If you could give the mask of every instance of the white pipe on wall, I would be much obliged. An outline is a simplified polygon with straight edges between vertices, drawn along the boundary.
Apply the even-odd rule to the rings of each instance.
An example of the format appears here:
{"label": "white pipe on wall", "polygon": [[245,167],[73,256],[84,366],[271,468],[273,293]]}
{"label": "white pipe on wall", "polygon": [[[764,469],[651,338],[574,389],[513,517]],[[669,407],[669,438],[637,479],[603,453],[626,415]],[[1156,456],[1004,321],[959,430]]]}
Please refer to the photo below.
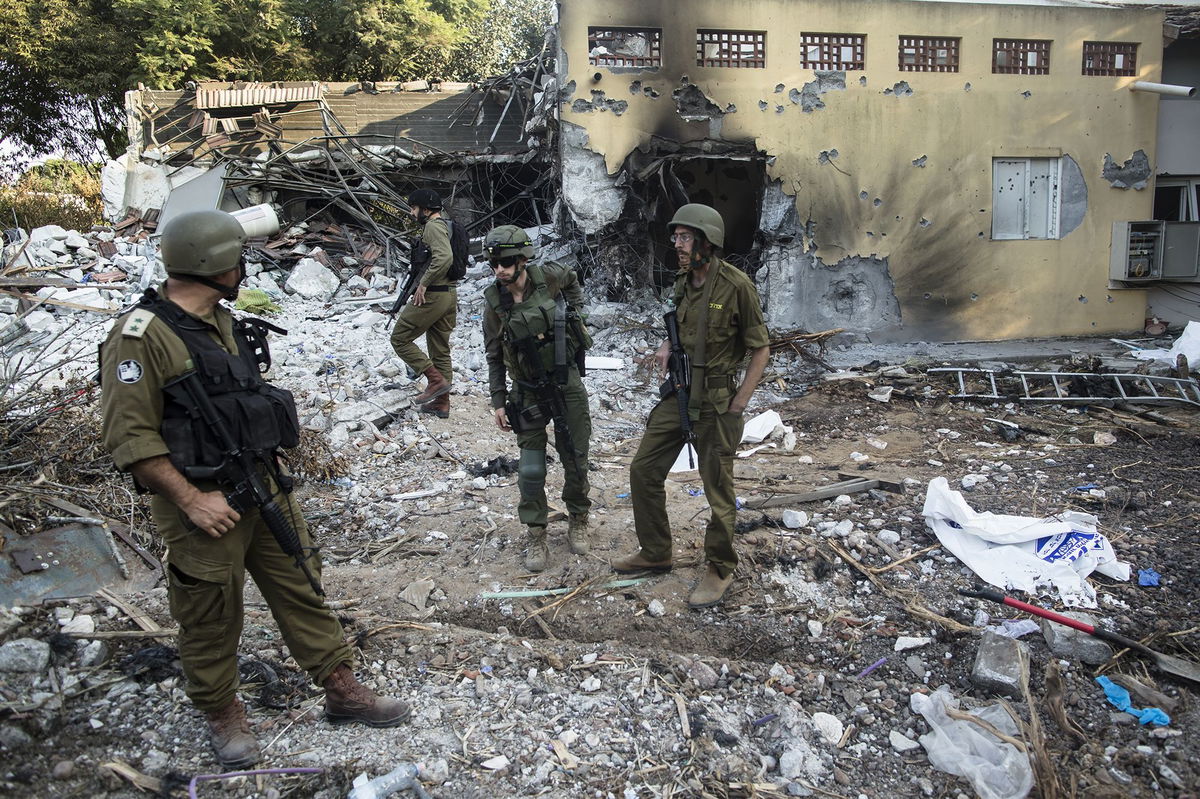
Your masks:
{"label": "white pipe on wall", "polygon": [[1135,81],[1130,86],[1131,91],[1144,91],[1164,95],[1193,97],[1196,92],[1196,88],[1186,86],[1165,84],[1142,81]]}

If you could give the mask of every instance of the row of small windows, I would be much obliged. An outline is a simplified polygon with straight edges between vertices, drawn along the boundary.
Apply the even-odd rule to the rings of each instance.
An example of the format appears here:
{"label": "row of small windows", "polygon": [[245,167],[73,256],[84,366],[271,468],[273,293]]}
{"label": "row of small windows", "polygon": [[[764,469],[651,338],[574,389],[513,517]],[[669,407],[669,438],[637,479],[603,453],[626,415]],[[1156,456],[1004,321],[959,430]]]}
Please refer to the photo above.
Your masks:
{"label": "row of small windows", "polygon": [[[589,63],[594,66],[647,68],[662,66],[662,30],[654,28],[610,28],[588,27]],[[766,68],[766,31],[696,30],[696,66],[705,67]],[[817,70],[864,70],[866,36],[861,34],[801,33],[801,66]],[[899,36],[898,41],[898,69],[905,72],[959,72],[961,38],[956,37]],[[992,72],[999,74],[1045,75],[1050,71],[1051,40],[996,39],[992,46]],[[1137,42],[1083,42],[1082,74],[1092,76],[1131,76],[1136,74]]]}

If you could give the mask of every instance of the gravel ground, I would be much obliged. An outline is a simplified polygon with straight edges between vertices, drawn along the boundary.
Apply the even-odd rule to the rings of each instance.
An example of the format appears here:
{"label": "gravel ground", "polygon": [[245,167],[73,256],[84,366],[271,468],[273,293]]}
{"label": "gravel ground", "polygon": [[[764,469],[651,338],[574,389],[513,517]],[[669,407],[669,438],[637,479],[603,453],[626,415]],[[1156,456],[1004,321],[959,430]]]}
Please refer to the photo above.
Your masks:
{"label": "gravel ground", "polygon": [[[1074,509],[1091,513],[1135,576],[1127,583],[1093,575],[1101,623],[1168,653],[1200,661],[1197,615],[1197,413],[1167,408],[1150,418],[1124,408],[950,402],[946,380],[923,375],[924,362],[826,383],[813,378],[809,358],[778,356],[751,412],[774,410],[792,434],[735,463],[740,496],[737,580],[724,606],[700,612],[687,609],[686,596],[701,572],[705,500],[696,474],[678,473],[667,485],[676,538],[674,572],[616,586],[608,563],[634,546],[627,471],[654,388],[641,363],[653,348],[653,305],[594,305],[598,354],[624,358],[623,370],[589,376],[596,431],[592,442],[593,552],[584,558],[567,553],[564,520],[551,524],[551,567],[539,576],[524,573],[515,476],[505,468],[516,442],[491,424],[478,323],[480,278],[465,286],[455,344],[461,356],[450,420],[418,417],[400,400],[382,422],[338,411],[411,388],[387,347],[383,319],[374,313],[289,300],[281,323],[291,334],[276,346],[275,381],[294,390],[310,434],[301,458],[301,500],[324,554],[326,590],[355,648],[363,680],[414,704],[412,723],[388,730],[330,726],[321,717],[321,699],[290,658],[259,595],[250,587],[242,649],[243,694],[265,753],[261,768],[325,769],[319,774],[264,775],[203,782],[198,795],[343,797],[360,771],[376,777],[404,763],[418,764],[425,789],[436,797],[971,796],[971,784],[933,765],[921,740],[932,726],[913,706],[943,686],[968,711],[1000,705],[1003,699],[971,679],[984,627],[1024,615],[957,594],[975,583],[969,569],[942,549],[921,514],[929,480],[944,476],[977,511],[1040,517]],[[191,777],[216,772],[202,717],[186,702],[171,638],[66,636],[68,630],[135,631],[126,610],[99,596],[46,601],[0,614],[0,656],[33,652],[32,671],[0,671],[0,790],[13,795],[66,797],[184,795]],[[1193,688],[1129,652],[1097,665],[1051,651],[1043,632],[1026,634],[1029,694],[1004,699],[1023,726],[1010,729],[1036,764],[1036,796],[1196,796]],[[112,483],[73,445],[73,500],[114,519],[143,520],[137,509],[107,504]],[[756,500],[839,482],[839,473],[877,477],[900,489],[862,492],[809,503],[752,510]],[[1143,726],[1108,703],[1094,677],[1100,672],[1160,693],[1135,692],[1134,706],[1156,705],[1171,714],[1165,727]],[[164,588],[134,581],[113,591],[162,626],[171,628]],[[75,430],[95,425],[95,396],[77,395]],[[866,396],[877,384],[896,387],[886,405]],[[1161,573],[1158,587],[1137,584],[1142,568]],[[1015,441],[1003,438],[999,417],[1021,426]],[[561,466],[554,462],[548,488],[552,498],[561,484]],[[1053,592],[1024,599],[1062,610]],[[39,445],[52,460],[64,436]]]}

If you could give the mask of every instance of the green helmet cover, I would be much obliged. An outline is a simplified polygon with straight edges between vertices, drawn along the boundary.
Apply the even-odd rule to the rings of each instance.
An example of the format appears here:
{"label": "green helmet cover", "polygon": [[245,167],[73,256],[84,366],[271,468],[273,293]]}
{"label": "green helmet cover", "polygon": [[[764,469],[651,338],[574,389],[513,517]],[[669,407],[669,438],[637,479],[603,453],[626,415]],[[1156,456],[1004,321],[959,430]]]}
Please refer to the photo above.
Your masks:
{"label": "green helmet cover", "polygon": [[161,255],[168,274],[214,276],[230,271],[239,265],[243,246],[247,236],[241,224],[230,214],[216,209],[184,213],[172,219],[163,228],[161,239]]}
{"label": "green helmet cover", "polygon": [[484,252],[490,260],[496,260],[517,255],[522,255],[529,259],[534,258],[535,250],[525,230],[517,226],[511,225],[503,225],[495,228],[487,233],[484,243]]}
{"label": "green helmet cover", "polygon": [[724,222],[719,212],[707,205],[693,203],[684,205],[677,210],[668,225],[668,229],[678,225],[686,226],[701,231],[709,242],[719,247],[724,247]]}

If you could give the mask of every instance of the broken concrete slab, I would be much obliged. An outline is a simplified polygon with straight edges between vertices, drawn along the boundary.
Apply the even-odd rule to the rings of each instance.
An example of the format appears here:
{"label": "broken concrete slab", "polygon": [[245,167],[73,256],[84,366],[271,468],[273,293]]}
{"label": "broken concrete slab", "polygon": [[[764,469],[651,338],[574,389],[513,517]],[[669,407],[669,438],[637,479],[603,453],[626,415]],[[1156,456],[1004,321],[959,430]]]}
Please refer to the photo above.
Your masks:
{"label": "broken concrete slab", "polygon": [[562,198],[576,223],[587,234],[595,233],[618,218],[623,210],[627,193],[618,187],[614,176],[609,175],[604,156],[588,149],[589,138],[585,128],[562,120],[561,124],[562,146]]}
{"label": "broken concrete slab", "polygon": [[1029,660],[1028,647],[1022,642],[987,631],[982,637],[970,678],[973,683],[983,690],[1016,698],[1020,696],[1022,675],[1028,673],[1028,664]]}
{"label": "broken concrete slab", "polygon": [[285,291],[299,295],[306,299],[317,299],[323,302],[328,302],[340,287],[340,281],[336,275],[314,258],[307,257],[300,260],[293,269],[284,285]]}
{"label": "broken concrete slab", "polygon": [[[1040,623],[1042,633],[1051,651],[1060,657],[1072,661],[1079,661],[1091,665],[1098,665],[1107,661],[1113,654],[1113,648],[1105,641],[1073,628],[1042,619]],[[1063,611],[1062,615],[1093,626],[1097,625],[1097,620],[1089,614],[1075,611]]]}
{"label": "broken concrete slab", "polygon": [[368,422],[377,427],[385,426],[396,418],[404,410],[412,406],[409,394],[401,390],[390,390],[377,395],[373,399],[344,404],[334,409],[330,415],[330,420],[336,424]]}

